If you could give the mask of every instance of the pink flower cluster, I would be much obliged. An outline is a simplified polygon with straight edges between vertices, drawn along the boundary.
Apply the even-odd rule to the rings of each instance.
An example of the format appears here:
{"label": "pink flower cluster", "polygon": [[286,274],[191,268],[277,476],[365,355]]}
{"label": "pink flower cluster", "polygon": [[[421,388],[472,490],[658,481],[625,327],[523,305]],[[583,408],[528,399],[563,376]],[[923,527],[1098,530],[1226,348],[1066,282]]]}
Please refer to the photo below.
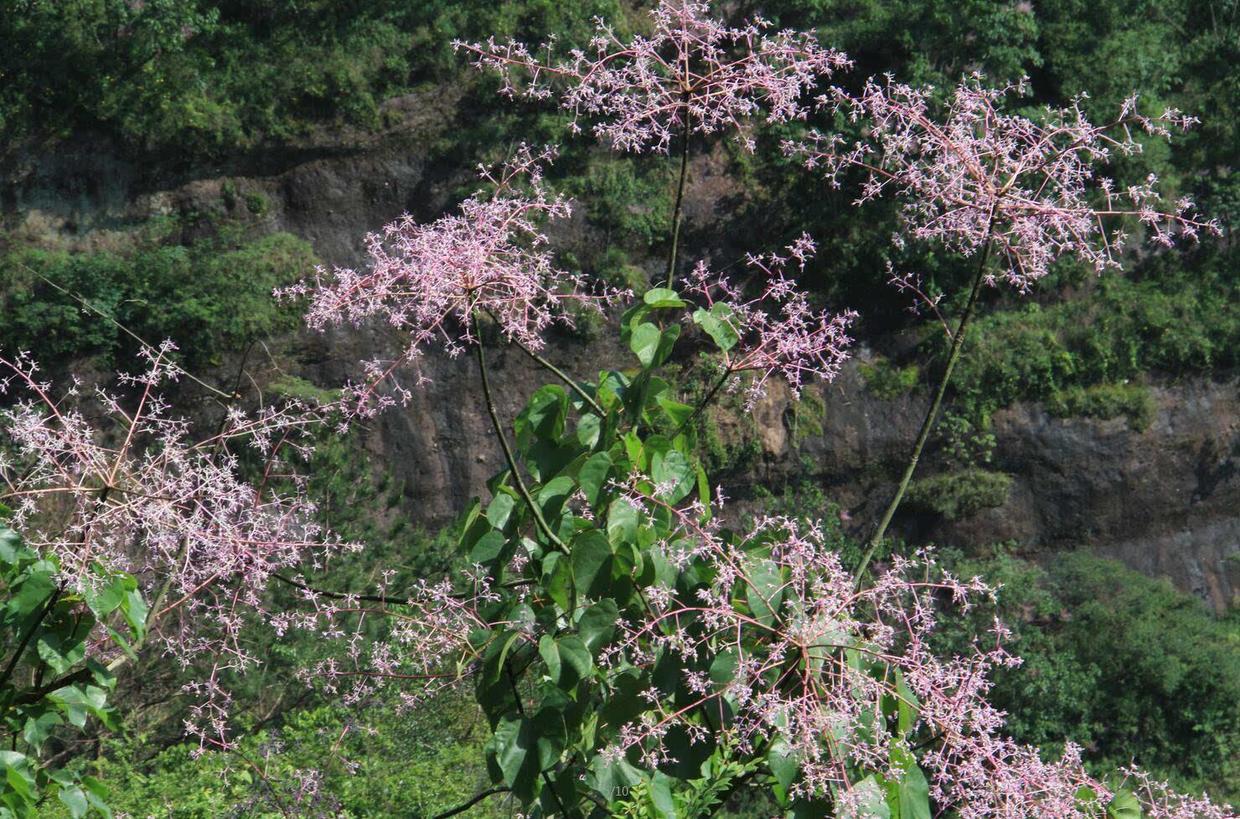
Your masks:
{"label": "pink flower cluster", "polygon": [[337,268],[329,273],[321,268],[316,279],[278,292],[282,297],[312,296],[305,321],[316,330],[380,319],[408,338],[403,354],[395,360],[365,362],[366,382],[352,386],[353,411],[368,415],[409,398],[409,390],[394,382],[392,394],[379,394],[380,385],[391,381],[398,368],[415,360],[427,346],[438,344],[455,356],[475,340],[471,323],[479,313],[490,315],[507,337],[535,349],[542,347],[542,332],[554,323],[571,325],[570,304],[594,307],[618,295],[608,291],[591,292],[580,275],[555,268],[540,222],[569,215],[569,203],[561,196],[549,192],[543,182],[543,166],[555,156],[551,148],[536,152],[523,145],[497,169],[480,169],[487,187],[462,203],[459,214],[445,216],[425,226],[405,215],[367,238],[369,265],[365,271]]}
{"label": "pink flower cluster", "polygon": [[[768,32],[771,23],[756,17],[735,28],[709,16],[708,4],[694,0],[660,0],[651,13],[653,33],[624,40],[602,19],[587,49],[571,49],[565,59],[554,58],[554,43],[533,50],[519,42],[453,43],[457,48],[469,52],[478,68],[495,70],[502,76],[504,95],[542,99],[558,95],[561,106],[571,112],[575,129],[584,118],[594,120],[593,133],[619,151],[667,153],[674,137],[682,131],[705,134],[734,130],[750,150],[753,142],[745,135],[745,121],[761,114],[776,122],[803,118],[807,112],[802,100],[823,79],[851,64],[842,53],[820,46],[813,34],[788,31]],[[547,59],[540,59],[534,52],[545,52]]]}
{"label": "pink flower cluster", "polygon": [[[945,657],[929,644],[943,611],[966,610],[996,593],[979,578],[960,580],[937,567],[929,551],[908,560],[897,556],[871,587],[858,589],[821,527],[778,516],[761,519],[741,538],[725,537],[718,528],[719,514],[704,515],[700,503],[680,510],[635,489],[629,492],[629,503],[646,515],[673,515],[679,530],[662,545],[669,562],[683,568],[693,564],[711,582],[690,598],[668,587],[649,590],[646,616],[624,623],[623,633],[599,660],[604,667],[652,669],[668,654],[679,658],[687,669],[683,680],[690,702],[655,684],[645,694],[648,709],[625,728],[609,755],[616,759],[635,749],[647,767],[670,762],[667,735],[676,728],[698,743],[709,734],[744,753],[775,752],[798,760],[800,775],[792,791],[807,796],[834,796],[839,815],[865,815],[875,782],[854,772],[867,770],[898,781],[915,749],[935,803],[966,818],[1043,816],[1095,818],[1115,793],[1085,770],[1077,747],[1069,746],[1059,760],[1044,761],[1036,748],[1017,744],[1003,735],[1004,715],[988,703],[992,670],[1021,663],[1002,646],[1007,630],[996,620],[990,644],[975,643],[972,654]],[[1206,800],[1178,795],[1134,770],[1127,777],[1145,785],[1134,789],[1152,816],[1222,819],[1229,813]]]}
{"label": "pink flower cluster", "polygon": [[[339,546],[315,521],[315,509],[296,481],[282,473],[288,457],[305,455],[309,430],[319,423],[318,413],[298,404],[266,408],[250,415],[229,407],[211,434],[195,438],[193,423],[171,415],[160,390],[181,373],[169,359],[171,344],[145,352],[150,367],[140,375],[119,377],[134,396],[125,397],[100,389],[85,394],[77,383],[57,395],[29,357],[0,358],[0,392],[15,402],[0,413],[11,456],[0,458],[0,501],[14,509],[11,524],[33,548],[58,560],[64,585],[79,591],[90,589],[109,571],[125,571],[136,577],[150,608],[147,625],[150,637],[187,666],[211,657],[212,673],[191,687],[205,696],[192,729],[211,742],[223,737],[227,695],[217,682],[222,671],[244,669],[258,661],[241,639],[243,623],[265,614],[264,591],[273,572],[323,559]],[[241,454],[247,447],[267,465],[257,486],[242,478]]]}
{"label": "pink flower cluster", "polygon": [[789,275],[790,264],[800,272],[815,253],[815,246],[809,235],[802,235],[781,254],[749,255],[747,265],[765,279],[757,296],[746,299],[740,288],[721,273],[713,272],[703,261],[698,264],[688,278],[687,291],[698,299],[712,320],[724,323],[737,340],[736,346],[722,352],[722,361],[725,377],[751,373],[753,377],[746,391],[746,409],[751,408],[764,394],[771,376],[782,376],[796,396],[809,379],[833,380],[848,355],[848,347],[852,343],[846,331],[857,315],[853,310],[834,314],[813,309],[805,292],[799,289]]}
{"label": "pink flower cluster", "polygon": [[909,238],[936,243],[970,256],[991,242],[1002,260],[1003,278],[1022,292],[1048,273],[1051,264],[1063,256],[1075,256],[1100,271],[1116,266],[1136,224],[1142,224],[1156,243],[1169,246],[1176,237],[1194,239],[1203,231],[1218,232],[1216,223],[1196,217],[1190,199],[1164,202],[1154,176],[1122,190],[1099,170],[1117,157],[1141,152],[1137,133],[1165,138],[1195,122],[1172,108],[1153,118],[1140,114],[1135,97],[1126,101],[1114,121],[1094,126],[1083,112],[1084,97],[1065,108],[1046,108],[1036,119],[1005,111],[1005,101],[1025,95],[1024,83],[988,89],[976,75],[957,86],[940,112],[933,88],[916,88],[891,80],[870,80],[856,96],[837,87],[819,101],[822,106],[865,126],[865,137],[850,145],[838,135],[814,132],[808,142],[786,142],[786,152],[802,157],[808,167],[823,170],[836,187],[847,170],[858,169],[866,178],[858,203],[892,192],[901,200],[907,236],[896,236],[897,245]]}

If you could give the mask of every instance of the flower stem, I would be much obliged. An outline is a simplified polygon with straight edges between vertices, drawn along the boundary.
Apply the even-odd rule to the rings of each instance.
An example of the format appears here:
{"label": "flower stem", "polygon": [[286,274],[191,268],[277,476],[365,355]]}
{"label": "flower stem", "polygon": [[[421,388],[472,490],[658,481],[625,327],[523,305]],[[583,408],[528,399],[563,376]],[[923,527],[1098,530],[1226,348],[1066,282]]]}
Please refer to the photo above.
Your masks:
{"label": "flower stem", "polygon": [[474,328],[476,355],[480,373],[484,399],[493,428],[504,455],[518,493],[530,509],[538,528],[553,546],[562,552],[567,553],[567,547],[549,526],[529,492],[524,482],[495,407],[489,381],[478,318],[476,313],[472,316]]}
{"label": "flower stem", "polygon": [[855,573],[856,583],[859,585],[874,554],[881,542],[907,490],[938,416],[955,366],[960,356],[964,341],[966,329],[975,311],[992,245],[988,232],[965,309],[955,332],[944,371],[913,448],[911,456],[893,497],[869,542],[865,553]]}
{"label": "flower stem", "polygon": [[680,434],[691,425],[694,420],[703,412],[718,392],[725,384],[732,374],[731,369],[725,367],[722,374],[705,396],[701,402],[700,401],[689,417],[678,427],[672,437],[674,437]]}
{"label": "flower stem", "polygon": [[602,418],[606,418],[607,414],[592,396],[591,396],[571,377],[538,353],[531,349],[514,338],[512,342],[534,361],[552,373],[562,381],[571,389],[590,407],[593,412]]}
{"label": "flower stem", "polygon": [[689,155],[690,125],[689,117],[686,112],[683,125],[679,175],[673,213],[673,222],[670,248],[665,279],[667,288],[673,287],[680,234],[683,220],[683,200],[687,176]]}

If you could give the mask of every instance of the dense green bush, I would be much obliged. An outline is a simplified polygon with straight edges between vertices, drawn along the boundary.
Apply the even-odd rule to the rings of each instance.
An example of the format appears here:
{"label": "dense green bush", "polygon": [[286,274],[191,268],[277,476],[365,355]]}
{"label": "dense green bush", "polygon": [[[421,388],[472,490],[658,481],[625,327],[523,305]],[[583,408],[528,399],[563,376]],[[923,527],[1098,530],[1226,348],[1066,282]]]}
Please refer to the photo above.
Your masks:
{"label": "dense green bush", "polygon": [[[1092,296],[1044,306],[1034,303],[984,316],[970,327],[968,341],[952,382],[957,402],[969,417],[984,419],[991,412],[1019,400],[1049,400],[1066,413],[1069,400],[1083,409],[1085,401],[1101,413],[1103,402],[1113,406],[1119,401],[1141,418],[1140,400],[1135,392],[1095,392],[1088,398],[1074,398],[1066,391],[1136,378],[1151,370],[1174,376],[1230,368],[1240,363],[1240,314],[1233,308],[1240,296],[1240,281],[1229,267],[1234,262],[1225,257],[1202,269],[1152,271],[1144,278],[1134,279],[1109,275],[1097,280]],[[936,336],[930,343],[945,351],[946,342]]]}
{"label": "dense green bush", "polygon": [[939,515],[949,520],[954,520],[970,516],[984,509],[1000,507],[1006,502],[1012,483],[1012,478],[1008,474],[977,468],[970,468],[962,471],[940,474],[912,481],[907,492],[907,502],[912,507]]}
{"label": "dense green bush", "polygon": [[[146,737],[131,735],[107,741],[105,753],[96,761],[79,761],[80,767],[112,785],[111,808],[136,816],[174,816],[180,818],[315,816],[364,817],[431,816],[461,804],[483,788],[488,780],[481,750],[489,732],[478,708],[460,695],[445,695],[409,712],[400,720],[387,719],[394,705],[377,703],[360,713],[326,705],[288,713],[281,721],[247,730],[235,751],[199,753],[196,744],[178,744],[152,755]],[[501,795],[474,808],[469,817],[498,817],[508,815]],[[67,815],[50,803],[42,815],[49,818]]]}
{"label": "dense green bush", "polygon": [[1130,427],[1135,431],[1144,431],[1152,422],[1157,408],[1149,388],[1141,384],[1120,384],[1103,384],[1090,387],[1072,387],[1054,392],[1046,402],[1047,409],[1051,414],[1060,417],[1088,417],[1106,420],[1121,417],[1126,418]]}
{"label": "dense green bush", "polygon": [[892,400],[910,392],[917,386],[921,371],[916,365],[898,366],[884,358],[878,358],[873,362],[859,364],[859,370],[869,391],[881,399]]}
{"label": "dense green bush", "polygon": [[222,354],[238,351],[250,342],[296,325],[295,311],[283,309],[272,299],[272,289],[306,275],[317,262],[307,242],[280,232],[251,241],[223,238],[200,241],[189,246],[152,244],[126,252],[71,253],[20,248],[0,257],[0,306],[6,317],[0,329],[0,349],[29,351],[46,363],[96,355],[108,360],[137,348],[122,326],[150,343],[172,338],[191,367],[215,363]]}

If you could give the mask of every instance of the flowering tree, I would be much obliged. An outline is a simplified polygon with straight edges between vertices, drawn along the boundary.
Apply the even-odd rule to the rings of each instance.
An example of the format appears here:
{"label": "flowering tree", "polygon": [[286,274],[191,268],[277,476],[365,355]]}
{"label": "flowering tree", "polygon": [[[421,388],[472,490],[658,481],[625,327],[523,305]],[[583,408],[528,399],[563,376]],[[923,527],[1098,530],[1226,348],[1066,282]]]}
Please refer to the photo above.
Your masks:
{"label": "flowering tree", "polygon": [[[834,379],[849,354],[851,313],[818,310],[794,278],[815,250],[811,237],[749,257],[745,276],[733,279],[700,262],[679,290],[673,279],[689,136],[741,129],[758,113],[774,121],[808,116],[802,97],[847,60],[801,33],[766,34],[761,19],[733,29],[708,18],[702,3],[662,1],[653,13],[654,36],[623,42],[603,23],[589,50],[540,61],[520,43],[463,45],[482,66],[501,70],[508,95],[558,96],[575,117],[595,119],[594,133],[620,150],[666,152],[679,130],[682,158],[666,281],[640,295],[595,288],[559,267],[543,229],[570,208],[542,179],[553,153],[523,147],[497,169],[482,169],[483,187],[454,213],[425,226],[403,217],[369,238],[366,269],[326,271],[281,295],[308,298],[307,322],[316,329],[382,320],[404,338],[403,352],[393,361],[359,362],[362,377],[338,408],[350,420],[401,407],[412,397],[401,374],[430,348],[475,355],[480,399],[505,465],[464,515],[460,546],[465,567],[451,576],[363,591],[318,588],[312,576],[338,544],[314,524],[314,507],[298,488],[276,489],[285,454],[323,414],[299,404],[247,415],[228,406],[215,433],[194,437],[189,422],[171,418],[157,387],[181,374],[164,349],[148,351],[149,371],[123,381],[133,396],[93,395],[108,424],[88,422],[75,387],[56,395],[25,356],[0,361],[19,400],[4,416],[17,456],[0,467],[13,525],[33,548],[56,559],[62,587],[92,594],[100,573],[129,572],[148,610],[139,626],[178,657],[213,656],[190,731],[221,744],[228,697],[219,676],[255,661],[237,637],[247,617],[344,641],[344,650],[304,672],[309,682],[354,703],[394,686],[408,707],[420,707],[445,686],[470,684],[492,730],[486,761],[498,792],[512,792],[530,816],[699,816],[746,783],[760,782],[792,816],[977,817],[1224,817],[1229,810],[1178,794],[1134,769],[1107,780],[1090,774],[1072,745],[1056,760],[1003,736],[1004,716],[987,701],[992,671],[1020,663],[1005,649],[1002,623],[950,658],[934,651],[930,639],[943,615],[989,602],[996,591],[979,578],[956,578],[922,551],[864,573],[900,498],[898,493],[859,568],[846,565],[822,523],[772,516],[729,527],[725,499],[699,463],[695,419],[723,389],[743,391],[751,408],[774,378],[798,392],[808,381]],[[1125,125],[1159,134],[1180,115],[1140,118],[1133,103],[1106,129],[1090,126],[1077,106],[1032,119],[1000,112],[1007,90],[987,90],[974,78],[940,112],[929,91],[870,81],[860,95],[828,90],[820,105],[866,123],[867,139],[852,146],[821,132],[787,148],[840,183],[850,167],[862,171],[862,200],[889,193],[903,198],[908,240],[934,241],[979,261],[967,307],[954,333],[951,357],[900,490],[907,484],[941,401],[982,284],[1004,281],[1026,290],[1059,256],[1076,255],[1103,269],[1119,261],[1125,215],[1134,217],[1163,242],[1207,228],[1183,202],[1160,211],[1153,181],[1118,192],[1095,171],[1115,151],[1135,151]],[[546,332],[581,308],[614,306],[629,358],[580,381],[542,357]],[[500,417],[486,361],[486,336],[524,348],[555,380],[535,391],[511,423]],[[687,332],[720,373],[700,403],[688,404],[671,365]],[[271,613],[263,589],[278,571],[291,572],[302,597],[296,609]],[[248,482],[237,449],[244,444],[266,465]],[[364,627],[377,618],[388,626],[378,639]]]}
{"label": "flowering tree", "polygon": [[[822,108],[864,125],[865,137],[850,144],[842,136],[812,131],[807,141],[786,141],[784,149],[838,187],[849,171],[857,171],[863,180],[858,205],[888,194],[901,201],[904,230],[893,238],[894,243],[925,242],[977,261],[966,304],[954,332],[944,370],[897,490],[875,531],[859,572],[864,570],[898,508],[937,418],[982,288],[1003,281],[1025,294],[1061,258],[1074,257],[1100,272],[1119,267],[1122,254],[1138,226],[1158,245],[1170,247],[1177,238],[1196,240],[1202,232],[1219,233],[1218,223],[1195,216],[1192,200],[1184,197],[1165,204],[1154,176],[1120,189],[1104,170],[1115,157],[1138,155],[1143,147],[1135,132],[1150,138],[1169,138],[1174,130],[1187,130],[1196,120],[1171,108],[1154,117],[1141,114],[1136,96],[1127,99],[1113,120],[1102,125],[1091,124],[1083,111],[1084,97],[1063,108],[1047,108],[1035,119],[1005,110],[1005,103],[1027,94],[1025,82],[997,89],[985,87],[979,74],[963,80],[942,104],[931,88],[914,88],[889,79],[869,79],[857,95],[836,87],[819,99]],[[929,298],[915,274],[901,273],[892,276],[894,286],[909,291],[937,311],[937,298]]]}
{"label": "flowering tree", "polygon": [[692,134],[732,133],[748,151],[755,147],[748,126],[759,115],[777,123],[801,119],[809,112],[803,98],[824,79],[850,64],[842,53],[820,46],[812,33],[786,31],[770,32],[771,23],[757,16],[734,28],[711,16],[708,4],[694,0],[660,0],[650,13],[652,34],[624,40],[602,19],[587,49],[570,49],[566,56],[557,56],[552,42],[533,49],[520,41],[453,44],[470,55],[479,68],[497,71],[503,82],[501,92],[507,97],[554,98],[572,115],[571,130],[580,131],[582,120],[593,120],[593,134],[617,151],[670,153],[675,136],[680,135],[680,158],[666,276],[669,286],[674,279]]}
{"label": "flowering tree", "polygon": [[[287,455],[306,446],[307,433],[321,422],[319,411],[295,402],[244,414],[224,392],[218,424],[202,434],[186,419],[173,416],[161,389],[184,374],[171,360],[174,347],[144,348],[147,371],[118,378],[127,395],[97,389],[86,395],[76,381],[61,391],[40,376],[37,364],[27,357],[0,358],[0,390],[14,401],[2,414],[11,454],[0,460],[0,499],[8,508],[8,525],[22,535],[28,548],[57,564],[58,592],[94,598],[122,577],[132,577],[142,614],[130,613],[141,634],[138,645],[117,647],[104,627],[84,632],[85,646],[112,672],[126,664],[145,643],[157,645],[187,667],[210,656],[210,672],[189,684],[198,701],[187,729],[205,744],[225,745],[229,695],[221,680],[226,672],[244,671],[258,660],[240,639],[244,624],[266,614],[265,588],[276,570],[326,558],[337,546],[315,521],[314,507],[295,483],[286,489]],[[247,450],[259,456],[258,482],[246,481],[242,458]]]}

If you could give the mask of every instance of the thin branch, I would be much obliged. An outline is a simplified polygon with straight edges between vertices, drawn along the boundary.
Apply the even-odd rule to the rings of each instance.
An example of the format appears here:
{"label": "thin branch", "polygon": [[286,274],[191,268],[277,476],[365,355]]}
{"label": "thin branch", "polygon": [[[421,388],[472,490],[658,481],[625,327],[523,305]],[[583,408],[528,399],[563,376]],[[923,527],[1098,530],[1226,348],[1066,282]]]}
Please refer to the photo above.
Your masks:
{"label": "thin branch", "polygon": [[547,523],[525,484],[499,418],[491,392],[477,313],[473,318],[477,362],[478,362],[485,403],[497,438],[501,446],[518,492],[529,508],[540,531],[558,550],[567,554],[569,550]]}
{"label": "thin branch", "polygon": [[859,586],[874,554],[881,542],[907,490],[941,408],[955,366],[960,356],[965,336],[965,331],[974,313],[982,285],[985,279],[986,267],[993,244],[989,229],[965,309],[953,337],[947,362],[930,407],[921,427],[910,458],[894,495],[868,544],[867,549],[855,573],[855,582]]}
{"label": "thin branch", "polygon": [[496,786],[483,791],[479,793],[466,802],[456,807],[444,812],[435,815],[430,819],[443,819],[460,814],[472,807],[483,800],[493,795],[510,792],[510,788],[506,786]]}

